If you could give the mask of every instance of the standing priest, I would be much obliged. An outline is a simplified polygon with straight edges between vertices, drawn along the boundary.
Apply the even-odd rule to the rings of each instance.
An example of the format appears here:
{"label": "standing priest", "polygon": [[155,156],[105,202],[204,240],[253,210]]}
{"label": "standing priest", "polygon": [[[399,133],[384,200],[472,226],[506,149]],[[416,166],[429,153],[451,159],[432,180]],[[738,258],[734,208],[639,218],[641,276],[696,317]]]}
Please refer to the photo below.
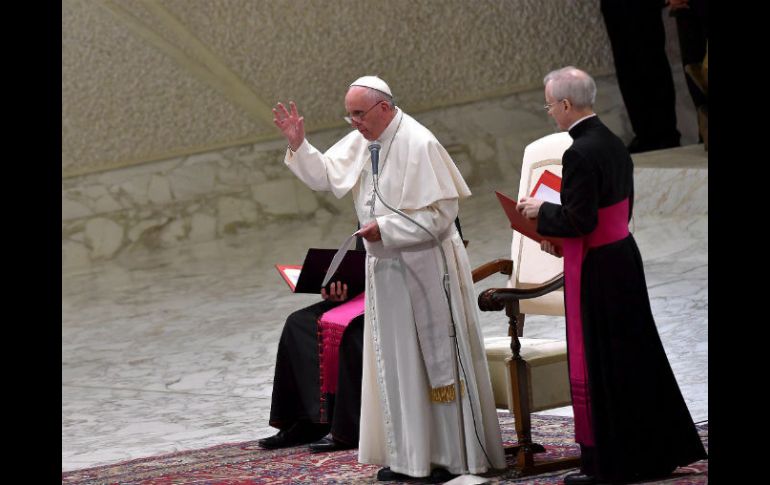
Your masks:
{"label": "standing priest", "polygon": [[[393,103],[391,90],[384,81],[374,76],[364,76],[351,84],[345,97],[346,119],[355,129],[322,154],[305,139],[304,121],[291,101],[290,111],[280,102],[273,110],[275,123],[290,143],[284,161],[291,171],[313,190],[331,191],[338,199],[351,192],[367,251],[362,399],[359,462],[384,465],[376,477],[382,481],[403,479],[405,475],[445,482],[451,475],[462,473],[463,447],[467,450],[468,471],[474,474],[505,467],[502,443],[477,313],[470,266],[464,245],[453,223],[458,213],[459,201],[471,193],[451,158],[432,133]],[[384,206],[375,196],[368,145],[375,140],[381,145],[379,189],[385,201],[419,221],[440,240],[448,261],[452,308],[462,369],[460,374],[465,443],[460,443],[451,344],[449,333],[450,315],[441,283],[443,269],[439,248],[424,231]]]}
{"label": "standing priest", "polygon": [[[581,445],[582,473],[567,475],[563,483],[569,485],[632,481],[662,477],[679,467],[704,458],[706,454],[669,364],[652,316],[640,252],[628,228],[633,202],[633,162],[621,140],[601,122],[592,109],[596,91],[595,81],[586,73],[570,66],[549,73],[544,79],[546,108],[561,130],[568,130],[574,142],[564,153],[561,205],[524,197],[517,207],[525,216],[536,219],[539,234],[564,238],[565,299],[569,372],[575,422],[576,441]],[[541,245],[545,251],[560,257],[562,252],[545,240]]]}

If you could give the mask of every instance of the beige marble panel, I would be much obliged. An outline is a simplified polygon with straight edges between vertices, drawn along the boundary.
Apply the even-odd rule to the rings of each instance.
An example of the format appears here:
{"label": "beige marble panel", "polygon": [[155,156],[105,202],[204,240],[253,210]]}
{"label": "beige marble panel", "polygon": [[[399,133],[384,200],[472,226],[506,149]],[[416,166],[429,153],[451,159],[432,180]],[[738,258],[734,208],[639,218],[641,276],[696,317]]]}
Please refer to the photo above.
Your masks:
{"label": "beige marble panel", "polygon": [[634,174],[635,192],[634,212],[636,217],[662,215],[708,215],[708,154],[701,143],[678,148],[641,153],[633,155],[635,170]]}

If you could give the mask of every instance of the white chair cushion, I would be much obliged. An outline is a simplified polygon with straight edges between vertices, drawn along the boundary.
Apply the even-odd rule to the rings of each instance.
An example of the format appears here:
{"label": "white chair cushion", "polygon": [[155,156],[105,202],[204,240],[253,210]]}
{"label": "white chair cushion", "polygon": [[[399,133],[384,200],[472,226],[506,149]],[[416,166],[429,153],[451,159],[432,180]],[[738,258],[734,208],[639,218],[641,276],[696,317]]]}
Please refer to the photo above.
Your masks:
{"label": "white chair cushion", "polygon": [[[571,401],[568,376],[566,342],[557,340],[520,338],[522,358],[526,361],[530,384],[530,411],[538,411],[568,405]],[[485,339],[485,346],[496,407],[507,408],[513,413],[513,400],[510,385],[510,373],[508,362],[512,356],[510,348],[510,337],[491,337]]]}
{"label": "white chair cushion", "polygon": [[563,291],[558,290],[536,298],[520,300],[519,312],[525,315],[541,315],[564,316],[564,300]]}

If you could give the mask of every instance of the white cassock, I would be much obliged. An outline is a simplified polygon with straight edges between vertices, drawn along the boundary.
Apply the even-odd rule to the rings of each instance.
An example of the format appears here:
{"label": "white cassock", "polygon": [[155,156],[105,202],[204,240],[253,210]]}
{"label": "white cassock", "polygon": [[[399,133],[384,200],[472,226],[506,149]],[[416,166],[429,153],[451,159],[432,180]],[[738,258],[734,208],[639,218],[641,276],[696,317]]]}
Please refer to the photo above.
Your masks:
{"label": "white cassock", "polygon": [[[383,240],[364,243],[367,251],[365,320],[359,462],[389,466],[394,471],[416,477],[428,476],[433,468],[441,466],[456,474],[463,472],[449,337],[449,312],[441,282],[443,265],[439,249],[424,231],[376,201],[372,215],[373,185],[368,140],[354,130],[322,154],[305,140],[295,153],[287,149],[285,163],[310,189],[333,192],[339,199],[352,189],[357,216],[362,227],[376,218]],[[441,240],[448,266],[452,306],[462,367],[459,372],[462,385],[464,428],[470,474],[506,466],[476,305],[470,265],[464,245],[455,227],[459,199],[469,196],[471,192],[445,149],[428,129],[397,108],[396,116],[380,136],[379,189],[386,202],[412,216]]]}

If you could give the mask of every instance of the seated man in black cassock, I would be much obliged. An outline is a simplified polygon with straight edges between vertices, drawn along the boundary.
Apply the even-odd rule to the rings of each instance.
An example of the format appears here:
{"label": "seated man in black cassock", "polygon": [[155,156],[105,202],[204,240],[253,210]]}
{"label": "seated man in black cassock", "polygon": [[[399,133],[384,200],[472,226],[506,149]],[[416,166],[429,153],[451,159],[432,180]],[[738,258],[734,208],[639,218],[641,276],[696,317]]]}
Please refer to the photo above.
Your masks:
{"label": "seated man in black cassock", "polygon": [[[331,284],[329,294],[322,290],[323,301],[294,312],[286,320],[279,343],[277,352],[269,424],[280,431],[273,436],[261,439],[257,442],[262,448],[273,449],[310,443],[310,450],[317,452],[354,448],[358,447],[361,394],[363,336],[363,314],[353,319],[345,329],[339,344],[339,362],[336,393],[322,392],[321,377],[321,360],[319,354],[319,331],[318,320],[324,313],[340,305],[354,295],[347,295],[347,285],[339,281]],[[363,245],[359,237],[355,248],[363,250]]]}

